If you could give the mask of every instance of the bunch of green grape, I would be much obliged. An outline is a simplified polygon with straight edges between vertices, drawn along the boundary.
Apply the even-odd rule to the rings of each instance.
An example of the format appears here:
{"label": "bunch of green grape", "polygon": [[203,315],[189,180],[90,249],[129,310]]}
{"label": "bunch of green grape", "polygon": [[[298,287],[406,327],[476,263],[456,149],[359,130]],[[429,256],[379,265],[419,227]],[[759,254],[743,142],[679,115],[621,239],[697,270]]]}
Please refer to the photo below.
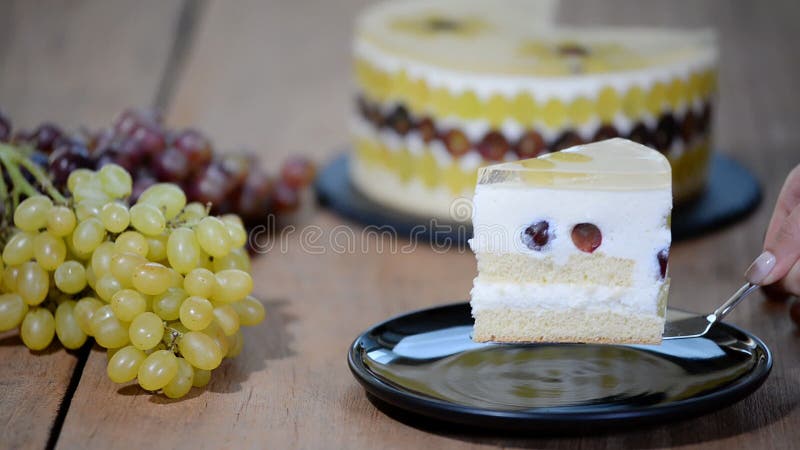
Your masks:
{"label": "bunch of green grape", "polygon": [[122,167],[110,163],[96,172],[85,169],[76,170],[67,178],[71,200],[55,202],[47,195],[30,195],[15,208],[13,216],[14,230],[2,253],[0,289],[0,332],[18,327],[22,342],[33,351],[47,348],[56,336],[65,348],[79,349],[89,337],[108,350],[107,376],[116,383],[126,383],[136,379],[144,390],[160,391],[169,398],[183,397],[193,386],[202,387],[210,381],[210,371],[218,367],[224,357],[236,357],[244,346],[240,327],[259,324],[266,315],[262,304],[250,295],[253,288],[245,227],[236,215],[210,217],[207,206],[196,203],[187,204],[184,192],[176,184],[155,184],[144,191],[132,207],[125,201],[132,191],[132,176]]}

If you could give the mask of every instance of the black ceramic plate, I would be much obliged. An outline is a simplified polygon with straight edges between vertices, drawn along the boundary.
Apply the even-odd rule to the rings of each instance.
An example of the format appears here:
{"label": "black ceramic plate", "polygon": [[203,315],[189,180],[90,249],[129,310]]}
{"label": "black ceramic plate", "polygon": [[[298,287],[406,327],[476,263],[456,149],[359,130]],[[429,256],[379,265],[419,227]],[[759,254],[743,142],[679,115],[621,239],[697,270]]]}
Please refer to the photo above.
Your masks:
{"label": "black ceramic plate", "polygon": [[354,375],[369,393],[392,406],[420,416],[482,428],[533,431],[595,431],[682,419],[719,409],[743,398],[759,387],[769,374],[772,364],[770,351],[759,338],[725,323],[714,327],[706,337],[666,341],[661,345],[540,344],[514,345],[478,344],[471,341],[472,320],[468,303],[460,303],[410,313],[389,320],[370,329],[356,339],[349,352],[348,363]]}
{"label": "black ceramic plate", "polygon": [[[467,224],[452,224],[433,221],[429,218],[416,216],[387,208],[368,198],[351,184],[349,174],[349,153],[338,157],[321,170],[316,182],[316,188],[322,202],[341,215],[366,225],[392,227],[400,236],[411,236],[445,246],[464,245],[471,236],[471,227]],[[707,189],[697,200],[674,211],[672,221],[673,240],[678,240],[692,237],[711,231],[741,218],[754,209],[760,201],[761,193],[758,182],[748,170],[735,161],[719,153],[715,153],[712,158]]]}

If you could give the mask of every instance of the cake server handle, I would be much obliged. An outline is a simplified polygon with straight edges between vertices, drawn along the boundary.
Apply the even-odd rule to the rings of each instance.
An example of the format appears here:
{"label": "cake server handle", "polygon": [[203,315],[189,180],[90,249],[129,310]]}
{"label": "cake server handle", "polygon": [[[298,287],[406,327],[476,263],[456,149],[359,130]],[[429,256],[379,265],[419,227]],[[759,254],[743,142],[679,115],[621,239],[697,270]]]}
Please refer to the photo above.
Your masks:
{"label": "cake server handle", "polygon": [[707,319],[711,324],[722,320],[726,316],[742,301],[752,292],[760,286],[747,282],[741,287],[726,301],[713,312],[707,316]]}

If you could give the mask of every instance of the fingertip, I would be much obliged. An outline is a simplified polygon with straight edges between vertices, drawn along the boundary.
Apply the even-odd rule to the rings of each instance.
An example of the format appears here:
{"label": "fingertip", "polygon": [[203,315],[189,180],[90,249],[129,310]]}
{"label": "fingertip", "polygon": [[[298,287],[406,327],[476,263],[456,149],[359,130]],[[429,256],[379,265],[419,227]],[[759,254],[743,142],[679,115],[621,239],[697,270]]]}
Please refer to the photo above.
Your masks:
{"label": "fingertip", "polygon": [[751,283],[758,285],[772,284],[766,281],[776,265],[776,257],[772,252],[765,250],[754,260],[745,272],[745,278]]}

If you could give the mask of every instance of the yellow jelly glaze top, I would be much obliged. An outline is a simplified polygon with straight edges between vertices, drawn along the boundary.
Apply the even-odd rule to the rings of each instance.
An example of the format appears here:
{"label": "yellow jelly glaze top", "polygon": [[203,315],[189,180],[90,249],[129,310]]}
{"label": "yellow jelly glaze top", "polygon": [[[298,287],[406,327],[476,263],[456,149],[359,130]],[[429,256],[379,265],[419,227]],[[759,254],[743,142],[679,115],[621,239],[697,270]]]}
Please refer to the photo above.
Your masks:
{"label": "yellow jelly glaze top", "polygon": [[492,165],[479,169],[478,184],[514,184],[562,189],[631,190],[656,189],[671,189],[671,167],[667,158],[657,151],[626,139],[615,138],[594,143],[574,147],[558,152],[546,154],[536,158]]}

